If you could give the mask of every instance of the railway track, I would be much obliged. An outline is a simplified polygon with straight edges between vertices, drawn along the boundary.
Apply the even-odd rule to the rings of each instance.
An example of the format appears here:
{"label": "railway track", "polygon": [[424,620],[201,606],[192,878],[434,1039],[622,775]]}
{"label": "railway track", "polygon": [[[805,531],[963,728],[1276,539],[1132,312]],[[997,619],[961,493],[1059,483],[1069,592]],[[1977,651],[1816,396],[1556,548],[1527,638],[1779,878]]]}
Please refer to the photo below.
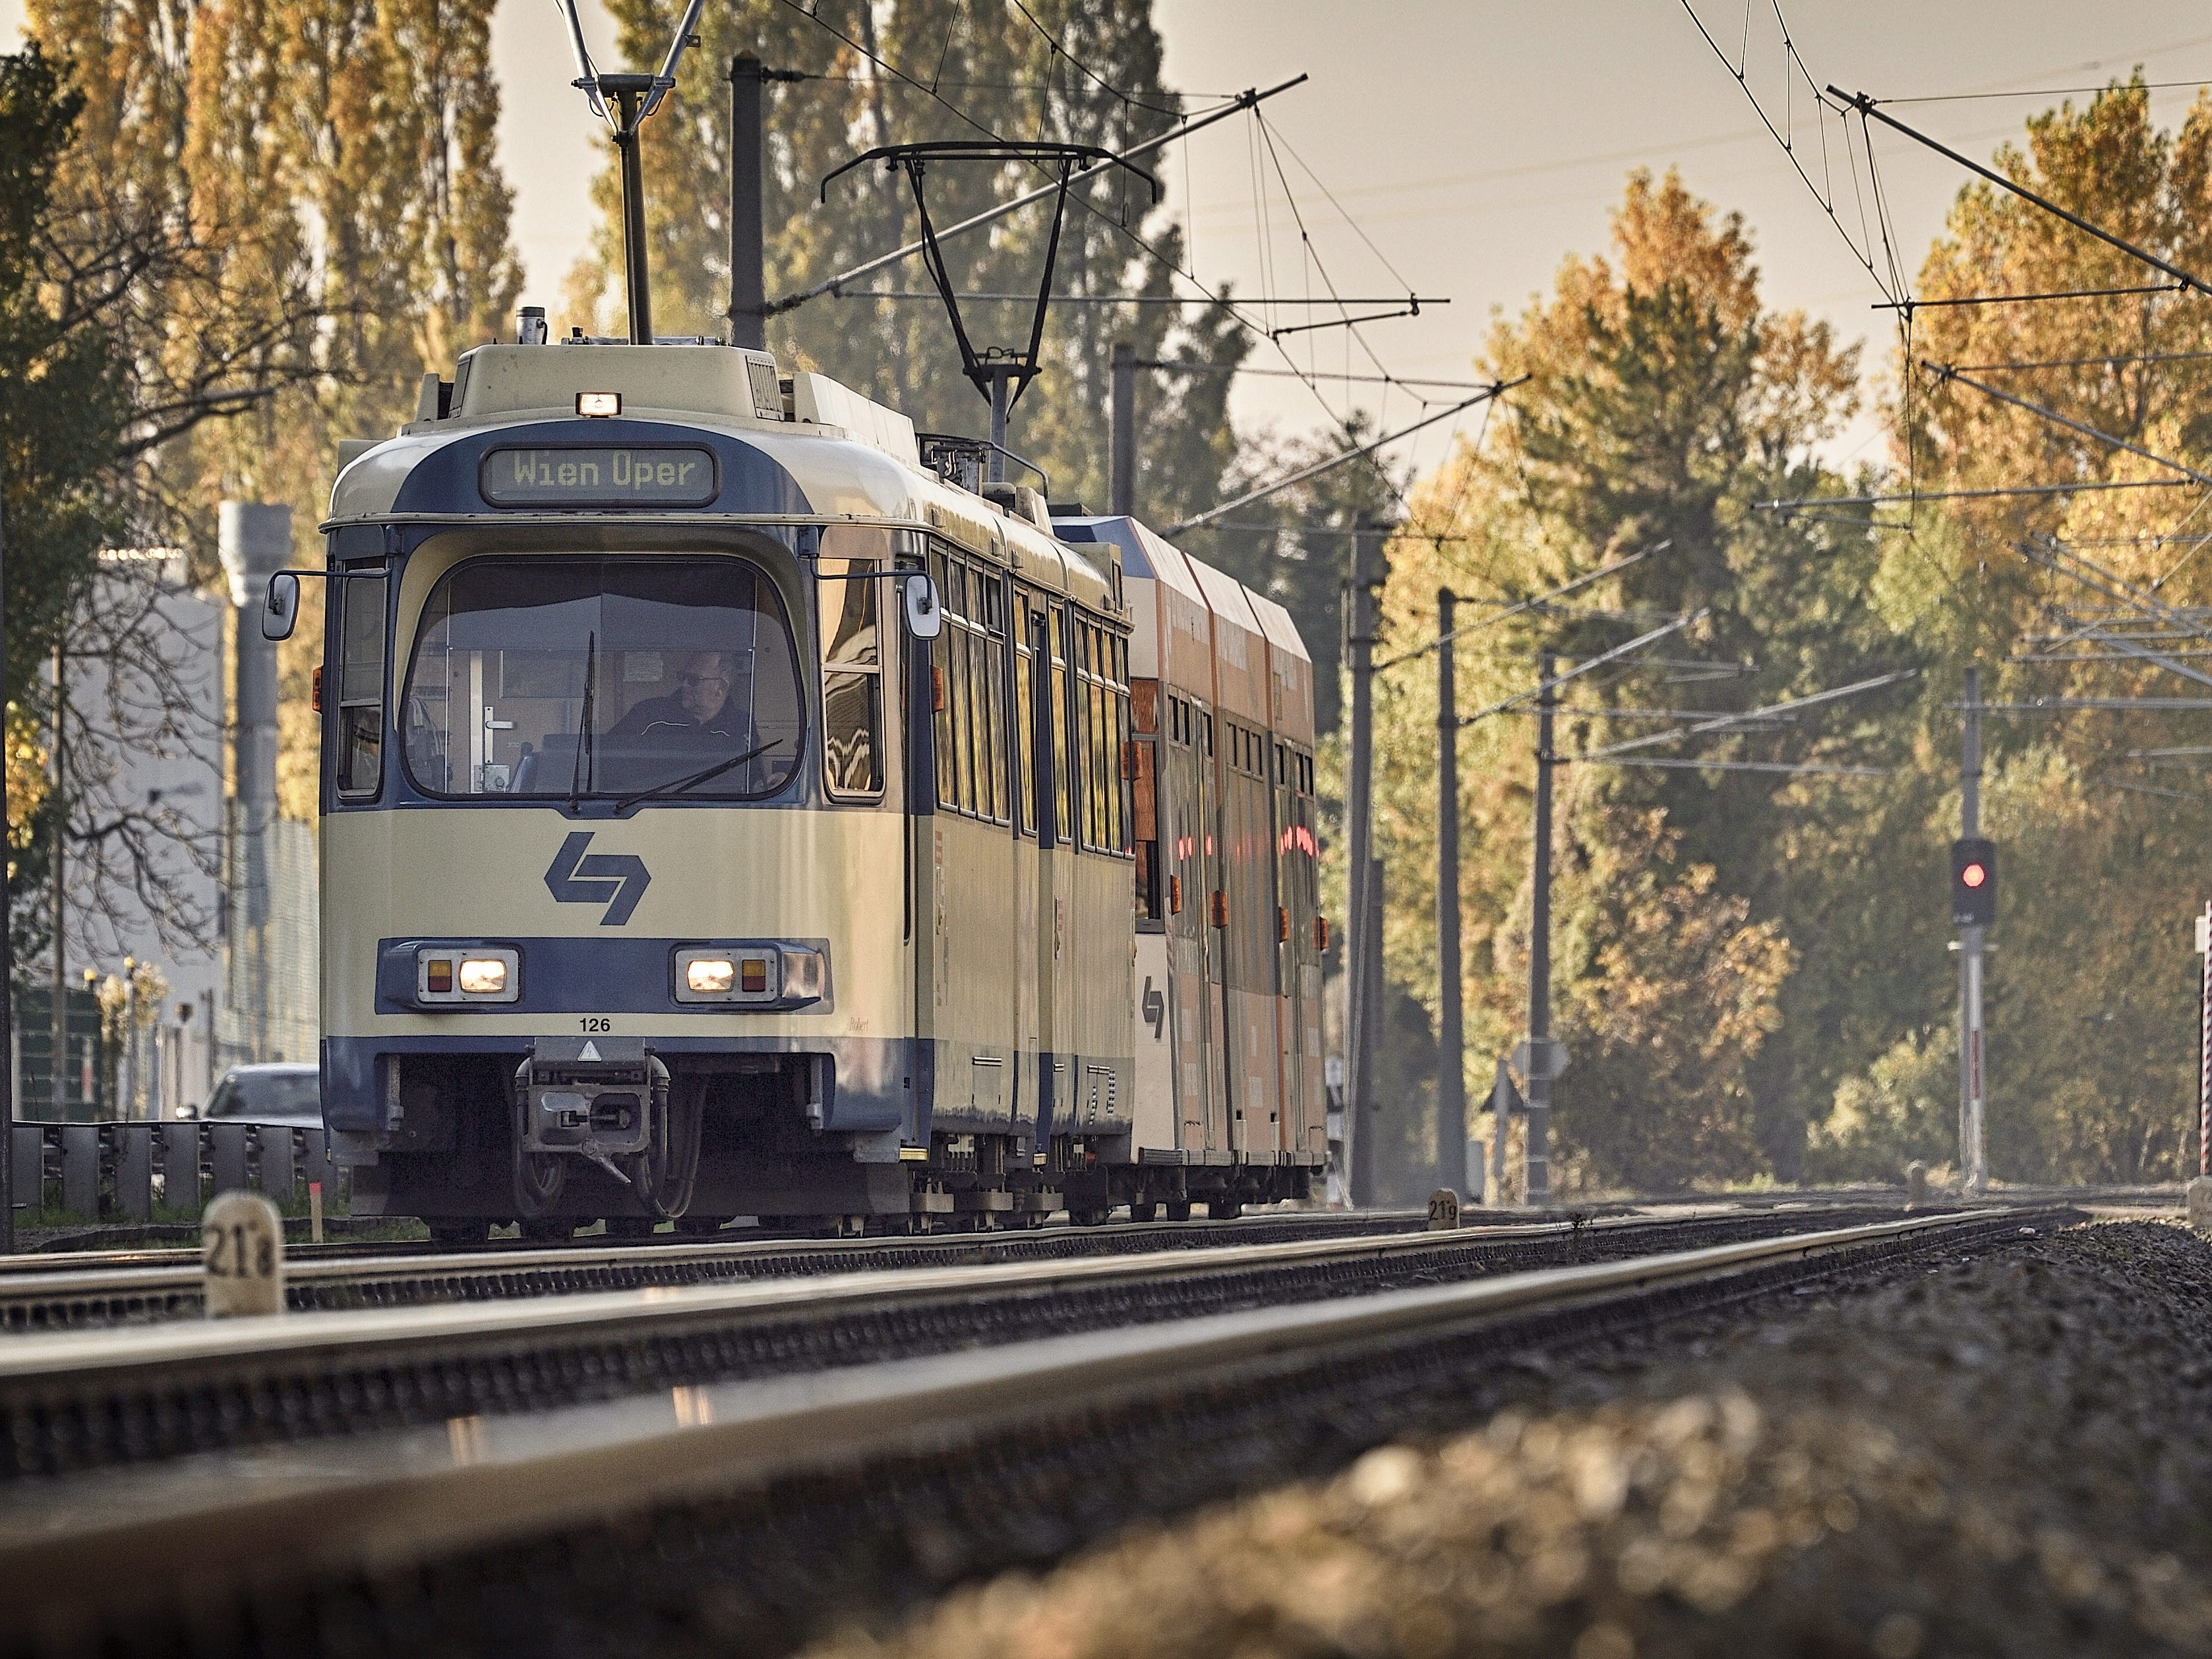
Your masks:
{"label": "railway track", "polygon": [[[700,1242],[674,1237],[616,1243],[595,1239],[550,1246],[497,1245],[431,1253],[415,1243],[295,1248],[288,1253],[287,1303],[294,1312],[331,1312],[911,1268],[1058,1261],[1355,1237],[1400,1235],[1425,1229],[1424,1212],[1318,1212],[1245,1217],[1217,1222],[1150,1223],[905,1238],[823,1239],[743,1236]],[[203,1311],[201,1273],[196,1260],[173,1250],[22,1258],[0,1269],[0,1332],[62,1331],[196,1316]],[[1468,1229],[1518,1236],[1534,1224],[1542,1231],[1617,1218],[1588,1214],[1536,1224],[1509,1213],[1476,1212],[1465,1217]],[[1844,1213],[1836,1206],[1773,1210],[1776,1214]]]}
{"label": "railway track", "polygon": [[1802,1232],[1837,1217],[1771,1212],[1313,1239],[1079,1259],[939,1265],[448,1304],[26,1335],[0,1345],[0,1481],[465,1417],[514,1413],[781,1372],[829,1370],[865,1360],[1146,1324],[1259,1307]]}
{"label": "railway track", "polygon": [[[672,1235],[617,1243],[596,1238],[547,1246],[503,1241],[458,1251],[431,1250],[414,1243],[292,1247],[287,1252],[287,1302],[295,1313],[405,1307],[458,1301],[652,1288],[921,1267],[1053,1260],[1416,1231],[1426,1225],[1423,1213],[1320,1212],[1202,1221],[888,1238],[821,1239],[769,1233],[696,1241]],[[195,1316],[203,1311],[201,1272],[195,1252],[137,1250],[17,1258],[0,1269],[0,1332],[51,1331]]]}
{"label": "railway track", "polygon": [[[666,1380],[652,1395],[516,1416],[459,1414],[352,1442],[343,1458],[296,1443],[233,1456],[12,1483],[0,1492],[0,1578],[21,1588],[11,1630],[27,1647],[122,1651],[214,1638],[274,1649],[321,1642],[343,1627],[356,1651],[486,1650],[501,1637],[549,1652],[589,1651],[673,1574],[714,1584],[764,1650],[793,1639],[839,1569],[808,1552],[825,1537],[846,1551],[878,1547],[887,1492],[902,1515],[1064,1516],[1065,1548],[1081,1540],[1070,1493],[1096,1489],[1084,1513],[1103,1525],[1133,1478],[1158,1508],[1255,1482],[1318,1431],[1348,1455],[1509,1356],[1750,1301],[1905,1257],[1974,1251],[2072,1218],[2068,1211],[1981,1211],[1881,1222],[1182,1318],[1113,1330],[1079,1328],[1022,1342],[885,1359],[861,1352],[837,1370],[715,1383]],[[444,1321],[450,1342],[516,1310],[462,1308],[377,1316],[377,1323]],[[581,1301],[621,1300],[644,1322],[653,1305],[730,1297],[721,1291],[557,1303],[540,1315],[580,1319]],[[1424,1239],[1332,1243],[1416,1261]],[[330,1350],[297,1334],[319,1321],[283,1321],[279,1355]],[[520,1609],[537,1629],[485,1626],[483,1608]],[[1106,1280],[1117,1263],[1062,1265],[1054,1277]],[[821,1292],[834,1281],[746,1292]],[[192,1363],[181,1350],[141,1364]],[[811,1571],[777,1573],[795,1554]]]}

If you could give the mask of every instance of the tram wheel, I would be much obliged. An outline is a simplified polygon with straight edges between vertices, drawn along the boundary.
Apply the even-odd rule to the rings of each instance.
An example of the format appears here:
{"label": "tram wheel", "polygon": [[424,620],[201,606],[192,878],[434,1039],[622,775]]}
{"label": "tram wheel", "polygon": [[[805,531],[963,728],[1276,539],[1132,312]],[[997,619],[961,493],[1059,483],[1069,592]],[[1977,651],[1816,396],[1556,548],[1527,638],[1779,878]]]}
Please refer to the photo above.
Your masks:
{"label": "tram wheel", "polygon": [[1164,1205],[1165,1218],[1171,1223],[1184,1223],[1190,1219],[1192,1201],[1186,1198],[1166,1200]]}
{"label": "tram wheel", "polygon": [[1157,1201],[1132,1202],[1130,1208],[1130,1218],[1133,1222],[1152,1222],[1157,1218],[1160,1206]]}
{"label": "tram wheel", "polygon": [[608,1218],[606,1221],[606,1232],[609,1237],[625,1240],[641,1240],[652,1237],[658,1225],[656,1219],[650,1217],[623,1217]]}
{"label": "tram wheel", "polygon": [[1224,1198],[1208,1201],[1208,1215],[1214,1219],[1227,1219],[1238,1218],[1242,1213],[1243,1206],[1240,1201]]}
{"label": "tram wheel", "polygon": [[453,1248],[481,1243],[486,1239],[489,1224],[484,1218],[442,1218],[431,1219],[427,1222],[432,1241],[442,1248]]}
{"label": "tram wheel", "polygon": [[717,1234],[732,1218],[709,1215],[687,1215],[677,1220],[676,1231],[688,1237],[709,1237]]}
{"label": "tram wheel", "polygon": [[564,1243],[571,1239],[576,1228],[574,1219],[546,1217],[524,1218],[520,1223],[520,1236],[525,1239],[542,1243]]}

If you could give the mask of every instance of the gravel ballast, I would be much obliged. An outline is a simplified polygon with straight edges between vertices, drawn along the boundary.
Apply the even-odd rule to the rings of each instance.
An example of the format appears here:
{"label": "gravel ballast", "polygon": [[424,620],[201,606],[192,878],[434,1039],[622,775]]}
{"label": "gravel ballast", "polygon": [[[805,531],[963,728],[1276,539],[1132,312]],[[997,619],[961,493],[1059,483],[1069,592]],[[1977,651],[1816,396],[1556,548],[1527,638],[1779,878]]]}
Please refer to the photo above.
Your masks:
{"label": "gravel ballast", "polygon": [[1909,1659],[1929,1654],[2212,1653],[2212,1246],[2173,1225],[2129,1222],[2070,1229],[1996,1253],[1894,1269],[1877,1283],[1762,1304],[1758,1316],[1673,1326],[1649,1343],[1529,1361],[1489,1395],[1496,1408],[1461,1431],[1369,1449],[1339,1474],[1215,1506],[1171,1525],[1139,1527],[1043,1572],[1012,1572],[963,1589],[890,1629],[856,1622],[810,1651],[818,1659],[1106,1659],[1109,1656],[1561,1655],[1583,1659],[1777,1652]]}

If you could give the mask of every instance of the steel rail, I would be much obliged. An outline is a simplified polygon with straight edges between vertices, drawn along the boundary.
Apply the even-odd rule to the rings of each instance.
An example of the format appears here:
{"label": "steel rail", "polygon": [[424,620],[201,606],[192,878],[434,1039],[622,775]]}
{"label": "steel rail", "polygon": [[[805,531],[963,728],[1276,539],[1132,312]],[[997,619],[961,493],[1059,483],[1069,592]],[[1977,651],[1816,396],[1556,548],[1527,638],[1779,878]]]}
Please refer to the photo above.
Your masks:
{"label": "steel rail", "polygon": [[[772,1244],[457,1254],[307,1263],[287,1268],[297,1316],[280,1322],[189,1320],[70,1331],[35,1331],[0,1343],[0,1401],[11,1382],[45,1374],[124,1373],[214,1359],[397,1346],[565,1328],[618,1329],[634,1319],[656,1323],[670,1314],[750,1315],[801,1305],[811,1310],[921,1300],[954,1287],[967,1296],[1073,1283],[1162,1279],[1210,1271],[1378,1259],[1398,1252],[1606,1239],[1619,1232],[1665,1234],[1723,1221],[1794,1223],[1811,1218],[1802,1212],[1726,1211],[1660,1218],[1626,1217],[1516,1222],[1431,1234],[1410,1215],[1348,1237],[1182,1243],[1174,1237],[1147,1251],[1121,1249],[1123,1230],[954,1237],[943,1261],[929,1262],[933,1241],[777,1241]],[[201,1272],[196,1266],[39,1276],[19,1291],[0,1283],[0,1295],[79,1303],[98,1297],[198,1296]],[[392,1286],[416,1291],[419,1299],[401,1305],[329,1293]]]}
{"label": "steel rail", "polygon": [[184,1471],[131,1471],[82,1483],[33,1482],[0,1494],[0,1576],[18,1587],[13,1627],[47,1647],[87,1648],[130,1626],[251,1599],[257,1606],[437,1559],[775,1487],[783,1513],[810,1479],[852,1479],[895,1459],[950,1458],[973,1468],[972,1449],[1035,1443],[1048,1424],[1069,1448],[1140,1420],[1153,1432],[1204,1431],[1207,1413],[1263,1403],[1271,1413],[1295,1410],[1319,1380],[1352,1367],[1365,1374],[1464,1359],[1468,1342],[1559,1340],[1722,1306],[1856,1266],[1953,1244],[1984,1244],[2077,1212],[2008,1208],[1923,1217],[1318,1303],[1239,1311],[1128,1330],[1096,1331],[744,1384],[666,1389],[650,1397],[515,1418],[466,1418],[351,1443],[343,1459],[296,1446],[258,1452],[246,1467],[204,1461]]}
{"label": "steel rail", "polygon": [[[1419,1231],[1426,1221],[1423,1211],[1250,1215],[1217,1221],[1158,1222],[926,1236],[830,1239],[779,1237],[492,1246],[452,1252],[378,1246],[292,1256],[287,1266],[288,1306],[295,1312],[328,1311],[776,1279],[942,1265],[1012,1263],[1159,1252],[1206,1252],[1227,1246],[1291,1243],[1305,1237],[1387,1236]],[[47,1331],[197,1314],[204,1280],[196,1257],[173,1251],[134,1253],[119,1260],[99,1253],[18,1259],[0,1268],[0,1331]]]}

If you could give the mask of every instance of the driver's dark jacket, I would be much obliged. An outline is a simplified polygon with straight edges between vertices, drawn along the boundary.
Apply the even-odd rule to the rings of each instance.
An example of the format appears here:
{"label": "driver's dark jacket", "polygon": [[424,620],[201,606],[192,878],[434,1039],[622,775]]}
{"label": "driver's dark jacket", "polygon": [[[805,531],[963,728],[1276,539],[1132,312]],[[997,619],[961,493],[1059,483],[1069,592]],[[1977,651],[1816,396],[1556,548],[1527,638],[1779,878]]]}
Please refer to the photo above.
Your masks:
{"label": "driver's dark jacket", "polygon": [[665,696],[644,700],[631,708],[608,732],[610,737],[645,736],[657,728],[675,732],[694,732],[731,739],[733,744],[740,733],[740,723],[735,720],[727,701],[718,713],[702,721],[691,714],[677,696]]}

